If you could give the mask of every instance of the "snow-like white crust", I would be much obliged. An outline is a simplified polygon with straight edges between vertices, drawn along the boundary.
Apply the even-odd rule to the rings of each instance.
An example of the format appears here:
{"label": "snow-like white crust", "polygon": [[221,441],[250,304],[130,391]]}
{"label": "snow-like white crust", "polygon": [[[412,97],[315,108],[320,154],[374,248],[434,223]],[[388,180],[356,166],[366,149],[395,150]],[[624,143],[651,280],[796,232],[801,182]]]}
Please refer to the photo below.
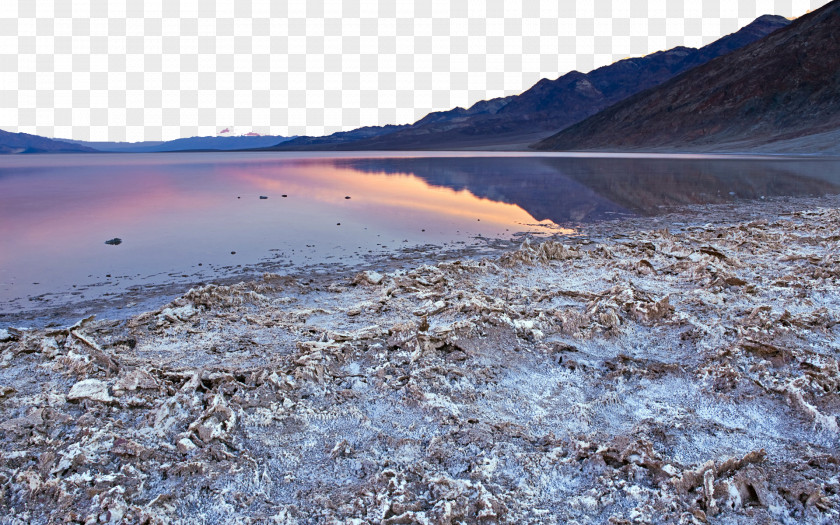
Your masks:
{"label": "snow-like white crust", "polygon": [[686,226],[677,231],[644,230],[591,242],[528,242],[501,257],[444,262],[408,270],[368,272],[338,282],[312,284],[267,274],[261,282],[196,288],[161,309],[118,322],[86,319],[67,329],[0,330],[0,498],[9,522],[176,523],[246,521],[284,523],[692,523],[713,520],[722,523],[835,523],[840,521],[840,369],[839,211],[816,209],[754,221]]}

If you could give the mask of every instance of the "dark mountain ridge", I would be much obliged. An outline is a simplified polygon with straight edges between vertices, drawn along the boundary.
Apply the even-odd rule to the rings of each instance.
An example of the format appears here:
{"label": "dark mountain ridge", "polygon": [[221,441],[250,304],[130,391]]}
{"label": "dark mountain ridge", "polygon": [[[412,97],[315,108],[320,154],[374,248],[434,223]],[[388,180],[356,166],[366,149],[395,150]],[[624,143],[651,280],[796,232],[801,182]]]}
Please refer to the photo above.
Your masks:
{"label": "dark mountain ridge", "polygon": [[407,127],[407,125],[386,125],[384,126],[367,126],[344,132],[337,132],[324,137],[313,137],[307,136],[299,137],[267,149],[283,149],[288,143],[293,143],[302,149],[306,149],[306,146],[326,146],[321,149],[330,149],[330,145],[336,145],[354,141],[358,141],[396,132]]}
{"label": "dark mountain ridge", "polygon": [[[734,52],[715,59],[682,74],[659,86],[637,94],[533,146],[541,150],[578,150],[673,149],[719,151],[723,145],[737,143],[745,150],[779,141],[788,141],[809,135],[840,130],[840,0],[836,0],[796,20],[788,26]],[[802,148],[807,152],[807,141],[802,141]]]}
{"label": "dark mountain ridge", "polygon": [[530,143],[580,121],[629,96],[662,83],[681,73],[753,42],[787,25],[789,21],[783,17],[765,15],[738,31],[699,49],[680,47],[638,58],[622,60],[586,74],[574,71],[553,80],[543,79],[520,95],[481,101],[467,109],[459,108],[430,114],[411,125],[386,129],[378,127],[379,132],[363,139],[347,134],[335,134],[325,137],[302,137],[271,148],[279,150],[421,150],[467,148],[521,142]]}

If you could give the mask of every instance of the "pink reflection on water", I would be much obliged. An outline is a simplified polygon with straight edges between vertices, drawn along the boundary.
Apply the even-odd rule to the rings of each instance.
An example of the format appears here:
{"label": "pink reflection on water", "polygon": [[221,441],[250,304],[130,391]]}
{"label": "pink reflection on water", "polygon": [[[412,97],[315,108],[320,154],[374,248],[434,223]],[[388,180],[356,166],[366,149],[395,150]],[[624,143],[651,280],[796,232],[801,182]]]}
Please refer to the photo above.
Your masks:
{"label": "pink reflection on water", "polygon": [[[169,272],[192,272],[201,261],[204,268],[256,263],[278,248],[294,264],[320,260],[356,258],[371,249],[399,248],[398,242],[418,244],[448,242],[469,235],[497,235],[505,229],[522,230],[521,225],[538,222],[519,206],[476,197],[467,191],[435,187],[414,176],[365,173],[326,159],[290,159],[245,154],[152,154],[144,155],[46,155],[15,158],[0,165],[0,302],[50,290],[67,290],[71,285],[116,280],[118,275],[123,283],[160,273],[159,281],[168,279]],[[120,246],[108,246],[103,243],[114,236],[124,239]]]}

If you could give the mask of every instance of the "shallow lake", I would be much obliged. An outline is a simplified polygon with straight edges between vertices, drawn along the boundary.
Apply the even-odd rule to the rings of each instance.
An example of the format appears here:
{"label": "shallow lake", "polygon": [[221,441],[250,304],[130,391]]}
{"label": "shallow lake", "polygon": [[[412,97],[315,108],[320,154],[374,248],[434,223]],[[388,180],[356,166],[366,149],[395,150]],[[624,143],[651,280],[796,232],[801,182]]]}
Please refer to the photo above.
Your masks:
{"label": "shallow lake", "polygon": [[[840,193],[840,163],[837,159],[691,156],[599,156],[489,153],[381,154],[175,153],[167,154],[36,155],[0,157],[0,313],[32,309],[54,297],[70,295],[79,299],[118,295],[127,288],[167,282],[191,283],[256,271],[290,272],[305,266],[354,265],[376,257],[421,250],[430,253],[448,247],[482,246],[488,239],[508,238],[517,233],[573,233],[578,224],[633,215],[653,215],[674,206],[787,196],[809,196]],[[111,238],[121,238],[120,245],[104,244]]]}

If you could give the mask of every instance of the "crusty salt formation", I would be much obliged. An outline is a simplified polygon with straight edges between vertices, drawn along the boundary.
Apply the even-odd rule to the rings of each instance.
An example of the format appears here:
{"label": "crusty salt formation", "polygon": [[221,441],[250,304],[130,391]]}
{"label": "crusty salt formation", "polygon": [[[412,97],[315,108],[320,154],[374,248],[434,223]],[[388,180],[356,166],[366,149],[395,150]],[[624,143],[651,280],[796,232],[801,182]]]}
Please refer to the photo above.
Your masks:
{"label": "crusty salt formation", "polygon": [[816,209],[757,221],[686,226],[675,232],[648,229],[596,240],[529,242],[503,257],[454,261],[315,284],[269,274],[259,282],[197,288],[158,310],[123,321],[85,319],[67,329],[0,330],[0,496],[8,523],[187,523],[232,520],[283,523],[835,523],[840,521],[840,369],[840,299],[838,255],[840,211]]}

